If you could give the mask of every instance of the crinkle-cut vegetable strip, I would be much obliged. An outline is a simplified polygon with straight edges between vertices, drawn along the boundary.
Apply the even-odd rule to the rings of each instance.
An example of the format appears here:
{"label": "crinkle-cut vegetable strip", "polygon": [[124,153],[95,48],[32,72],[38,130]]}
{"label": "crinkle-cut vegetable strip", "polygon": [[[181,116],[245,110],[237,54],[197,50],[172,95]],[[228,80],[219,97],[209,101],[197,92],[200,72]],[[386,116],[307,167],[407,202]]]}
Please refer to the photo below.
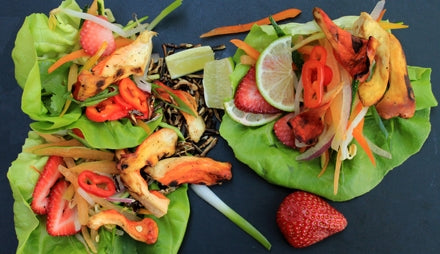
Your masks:
{"label": "crinkle-cut vegetable strip", "polygon": [[[232,34],[238,33],[245,32],[250,30],[254,24],[261,25],[267,25],[271,23],[269,17],[268,17],[249,23],[236,25],[219,27],[201,35],[200,38],[204,38],[209,37],[221,35]],[[272,15],[273,20],[277,22],[285,19],[294,18],[300,14],[301,10],[293,8],[287,9]]]}
{"label": "crinkle-cut vegetable strip", "polygon": [[233,39],[229,41],[232,43],[238,48],[242,50],[248,55],[255,60],[256,60],[259,58],[260,52],[245,42],[239,39]]}
{"label": "crinkle-cut vegetable strip", "polygon": [[51,73],[61,66],[66,63],[82,57],[88,57],[88,56],[83,49],[79,49],[63,56],[60,58],[53,64],[48,68],[48,73]]}

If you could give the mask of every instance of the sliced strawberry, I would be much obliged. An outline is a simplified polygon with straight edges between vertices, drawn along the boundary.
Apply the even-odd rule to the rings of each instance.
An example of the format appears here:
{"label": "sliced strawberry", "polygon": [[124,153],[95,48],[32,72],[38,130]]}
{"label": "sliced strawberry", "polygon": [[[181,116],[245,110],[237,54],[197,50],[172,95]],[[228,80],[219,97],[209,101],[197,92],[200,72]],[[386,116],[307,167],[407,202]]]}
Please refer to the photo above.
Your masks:
{"label": "sliced strawberry", "polygon": [[37,182],[32,195],[33,199],[31,203],[31,207],[34,213],[42,215],[46,214],[49,198],[48,198],[50,191],[52,187],[55,183],[61,176],[61,174],[58,170],[58,166],[64,164],[63,158],[58,156],[50,156],[47,161],[41,174]]}
{"label": "sliced strawberry", "polygon": [[267,102],[261,94],[258,89],[256,82],[256,76],[255,67],[251,67],[248,72],[243,78],[237,88],[235,95],[234,101],[237,108],[243,111],[251,113],[261,113],[265,114],[276,113],[282,112],[280,110],[274,107]]}
{"label": "sliced strawberry", "polygon": [[297,248],[307,247],[324,239],[345,229],[347,225],[347,221],[344,215],[331,206],[330,204],[320,197],[310,193],[302,191],[295,191],[287,196],[280,205],[276,215],[277,224],[289,244]]}
{"label": "sliced strawberry", "polygon": [[292,128],[289,123],[289,122],[295,115],[295,113],[288,113],[276,121],[273,128],[275,134],[279,141],[281,142],[285,145],[292,148],[296,148],[295,143],[295,137],[294,132]]}
{"label": "sliced strawberry", "polygon": [[[111,30],[89,20],[84,21],[84,22],[80,32],[80,43],[85,52],[89,55],[94,55],[100,48],[104,42],[107,42],[107,46],[102,56],[106,56],[111,54],[115,50],[116,46],[115,40]],[[103,16],[97,16],[104,20],[108,20]]]}
{"label": "sliced strawberry", "polygon": [[52,189],[50,196],[48,209],[47,216],[47,231],[50,235],[55,236],[64,236],[73,235],[77,233],[81,229],[81,225],[79,221],[78,214],[76,206],[72,207],[71,208],[68,200],[64,199],[64,195],[66,191],[69,186],[68,182],[64,180],[59,180]]}

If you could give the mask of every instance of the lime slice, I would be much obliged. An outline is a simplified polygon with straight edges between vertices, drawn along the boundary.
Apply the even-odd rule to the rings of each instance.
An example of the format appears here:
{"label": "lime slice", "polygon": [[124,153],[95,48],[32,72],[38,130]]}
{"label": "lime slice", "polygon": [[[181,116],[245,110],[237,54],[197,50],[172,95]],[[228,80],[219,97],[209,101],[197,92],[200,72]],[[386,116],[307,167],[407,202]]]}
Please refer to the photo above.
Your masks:
{"label": "lime slice", "polygon": [[184,50],[170,55],[165,57],[166,64],[172,79],[173,79],[202,70],[207,62],[214,60],[214,52],[210,46],[202,46]]}
{"label": "lime slice", "polygon": [[284,36],[273,41],[268,47],[264,49],[256,63],[256,80],[259,91],[269,104],[284,111],[294,111],[294,81],[296,78],[292,68],[291,43],[291,36]]}
{"label": "lime slice", "polygon": [[234,67],[234,63],[231,57],[227,57],[219,60],[215,60],[207,62],[204,67],[203,87],[204,89],[204,97],[206,105],[211,108],[224,109],[224,101],[233,97],[233,89],[231,81],[229,76],[232,72]]}
{"label": "lime slice", "polygon": [[243,125],[248,126],[260,126],[270,122],[276,119],[281,116],[281,113],[271,114],[260,114],[250,113],[242,111],[235,107],[234,100],[231,100],[224,103],[225,112],[227,113],[229,117],[235,121]]}

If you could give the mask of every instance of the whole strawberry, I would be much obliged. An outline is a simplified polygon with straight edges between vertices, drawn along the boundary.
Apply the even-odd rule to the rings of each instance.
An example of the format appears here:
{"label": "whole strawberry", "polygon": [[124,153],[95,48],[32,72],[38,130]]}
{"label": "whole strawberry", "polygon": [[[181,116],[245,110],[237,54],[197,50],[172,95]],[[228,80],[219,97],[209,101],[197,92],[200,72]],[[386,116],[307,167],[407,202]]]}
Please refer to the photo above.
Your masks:
{"label": "whole strawberry", "polygon": [[295,191],[287,196],[281,203],[277,212],[276,218],[277,224],[289,244],[297,248],[303,248],[309,246],[326,238],[345,229],[347,225],[347,221],[343,214],[338,211],[334,208],[322,198],[310,193],[302,191]]}

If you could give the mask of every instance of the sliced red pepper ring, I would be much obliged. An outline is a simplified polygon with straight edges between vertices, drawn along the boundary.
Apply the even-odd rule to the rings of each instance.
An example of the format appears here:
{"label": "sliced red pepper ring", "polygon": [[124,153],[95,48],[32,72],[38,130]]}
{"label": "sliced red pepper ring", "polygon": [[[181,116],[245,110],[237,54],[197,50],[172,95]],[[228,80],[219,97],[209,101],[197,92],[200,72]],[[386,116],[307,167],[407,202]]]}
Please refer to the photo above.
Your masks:
{"label": "sliced red pepper ring", "polygon": [[128,111],[126,110],[120,105],[115,101],[114,97],[111,97],[95,105],[87,107],[85,113],[87,117],[88,118],[93,121],[98,122],[102,122],[116,120],[126,117],[128,115]]}
{"label": "sliced red pepper ring", "polygon": [[321,105],[322,100],[324,91],[324,65],[316,60],[309,60],[304,63],[302,71],[302,77],[304,93],[304,105],[308,108],[315,108]]}
{"label": "sliced red pepper ring", "polygon": [[129,111],[134,109],[134,107],[130,104],[125,101],[120,94],[118,94],[114,96],[114,98],[115,102],[121,106],[126,110]]}
{"label": "sliced red pepper ring", "polygon": [[310,60],[316,60],[325,65],[326,63],[327,57],[327,53],[326,49],[323,46],[317,45],[315,46],[314,46],[311,52],[310,56]]}
{"label": "sliced red pepper ring", "polygon": [[103,175],[98,174],[88,170],[85,170],[80,173],[78,177],[78,182],[79,186],[87,192],[96,196],[103,197],[109,197],[113,195],[116,191],[115,183],[111,178]]}
{"label": "sliced red pepper ring", "polygon": [[135,109],[145,114],[146,112],[148,116],[148,113],[149,108],[148,105],[148,98],[147,94],[137,87],[137,85],[129,78],[123,78],[119,83],[119,92],[122,98]]}

